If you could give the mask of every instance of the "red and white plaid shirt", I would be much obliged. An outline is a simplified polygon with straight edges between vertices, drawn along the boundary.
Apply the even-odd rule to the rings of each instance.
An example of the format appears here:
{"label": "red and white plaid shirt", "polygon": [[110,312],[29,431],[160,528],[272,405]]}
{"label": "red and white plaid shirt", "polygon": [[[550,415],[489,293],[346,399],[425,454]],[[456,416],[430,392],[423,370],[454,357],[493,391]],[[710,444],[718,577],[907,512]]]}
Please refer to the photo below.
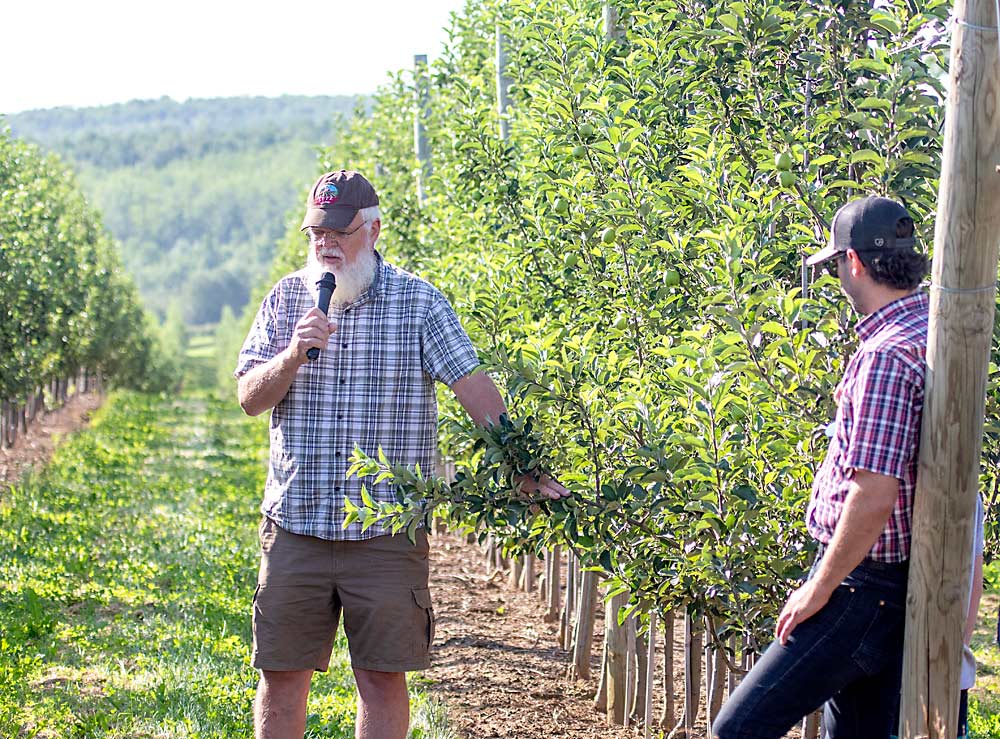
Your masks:
{"label": "red and white plaid shirt", "polygon": [[815,477],[807,517],[808,531],[819,542],[829,543],[841,515],[855,469],[862,469],[899,479],[898,500],[883,531],[868,556],[882,562],[901,562],[909,559],[913,495],[916,482],[921,419],[923,411],[929,300],[925,293],[914,293],[891,303],[864,318],[855,328],[862,342],[848,365],[837,391],[839,398],[834,430],[826,457]]}

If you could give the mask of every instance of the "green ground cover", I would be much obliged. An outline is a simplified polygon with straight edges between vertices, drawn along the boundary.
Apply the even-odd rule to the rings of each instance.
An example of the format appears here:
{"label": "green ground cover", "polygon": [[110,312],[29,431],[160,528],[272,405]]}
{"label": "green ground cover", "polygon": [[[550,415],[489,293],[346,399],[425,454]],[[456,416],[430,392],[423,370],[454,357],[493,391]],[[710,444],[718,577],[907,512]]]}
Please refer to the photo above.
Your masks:
{"label": "green ground cover", "polygon": [[[116,392],[96,415],[90,428],[65,441],[46,469],[12,489],[0,491],[0,737],[250,737],[256,674],[250,666],[249,607],[256,577],[258,501],[263,482],[266,426],[243,416],[233,401],[195,390],[173,398]],[[353,737],[354,688],[342,639],[329,673],[315,678],[306,737]],[[417,688],[412,737],[448,737],[440,711]]]}
{"label": "green ground cover", "polygon": [[971,644],[977,661],[977,684],[970,692],[970,738],[975,739],[1000,739],[1000,650],[997,645],[997,619],[1000,612],[1000,566],[995,561],[986,571],[986,591],[980,606],[977,627]]}

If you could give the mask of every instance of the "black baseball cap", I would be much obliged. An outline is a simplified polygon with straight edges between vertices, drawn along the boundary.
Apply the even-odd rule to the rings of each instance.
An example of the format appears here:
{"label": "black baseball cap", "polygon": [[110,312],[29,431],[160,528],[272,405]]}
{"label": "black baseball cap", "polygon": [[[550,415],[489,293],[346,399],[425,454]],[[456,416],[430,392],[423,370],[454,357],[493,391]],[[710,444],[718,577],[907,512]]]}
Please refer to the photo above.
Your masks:
{"label": "black baseball cap", "polygon": [[840,208],[835,215],[831,227],[830,242],[825,248],[806,259],[807,265],[816,265],[837,257],[850,249],[862,253],[873,254],[913,248],[916,244],[912,219],[902,205],[891,199],[879,196],[871,196],[849,202]]}

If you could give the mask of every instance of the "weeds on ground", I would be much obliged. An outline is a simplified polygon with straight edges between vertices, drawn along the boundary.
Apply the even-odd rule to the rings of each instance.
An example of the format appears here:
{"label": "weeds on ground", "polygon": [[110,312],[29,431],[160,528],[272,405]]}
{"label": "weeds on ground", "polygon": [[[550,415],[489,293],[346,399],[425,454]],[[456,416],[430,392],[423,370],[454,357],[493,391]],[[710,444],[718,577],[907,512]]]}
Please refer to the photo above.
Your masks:
{"label": "weeds on ground", "polygon": [[[251,708],[258,675],[250,666],[250,604],[256,579],[258,507],[265,469],[266,425],[244,417],[232,401],[193,391],[177,397],[114,393],[87,429],[63,443],[45,470],[0,494],[0,737],[94,739],[184,737],[231,739],[252,736]],[[329,673],[314,678],[307,737],[353,737],[354,687],[342,637]],[[422,713],[428,700],[416,695],[413,738],[442,739],[450,735],[437,731],[439,712]]]}

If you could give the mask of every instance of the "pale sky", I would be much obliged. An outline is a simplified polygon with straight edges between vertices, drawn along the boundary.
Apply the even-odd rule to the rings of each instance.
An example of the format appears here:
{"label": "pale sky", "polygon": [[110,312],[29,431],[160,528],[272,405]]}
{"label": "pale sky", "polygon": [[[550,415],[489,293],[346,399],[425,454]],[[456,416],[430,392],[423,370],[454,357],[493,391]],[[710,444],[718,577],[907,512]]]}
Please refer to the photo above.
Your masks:
{"label": "pale sky", "polygon": [[412,67],[414,54],[426,53],[433,61],[446,40],[450,12],[462,12],[465,0],[335,0],[307,2],[300,0],[169,0],[160,3],[137,0],[4,0],[0,54],[0,114],[60,106],[83,107],[167,96],[179,101],[189,98],[295,94],[314,95],[372,93],[391,71]]}

